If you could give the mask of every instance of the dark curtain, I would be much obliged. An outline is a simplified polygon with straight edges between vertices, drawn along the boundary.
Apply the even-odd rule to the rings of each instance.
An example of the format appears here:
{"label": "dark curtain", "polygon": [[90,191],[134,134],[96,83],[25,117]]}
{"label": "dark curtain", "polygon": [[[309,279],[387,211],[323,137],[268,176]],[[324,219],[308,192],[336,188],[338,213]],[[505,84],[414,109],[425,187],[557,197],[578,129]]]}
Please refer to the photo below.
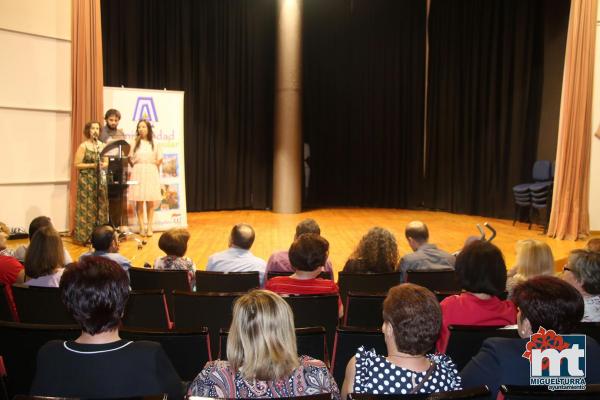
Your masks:
{"label": "dark curtain", "polygon": [[102,0],[102,17],[104,72],[105,85],[185,91],[184,126],[187,207],[189,211],[243,208],[266,208],[271,206],[274,68],[276,5],[274,0],[127,0]]}
{"label": "dark curtain", "polygon": [[543,0],[432,0],[429,20],[430,40],[428,93],[426,193],[424,207],[460,213],[510,218],[513,212],[512,185],[529,180],[536,152],[542,88],[543,46]]}
{"label": "dark curtain", "polygon": [[420,176],[423,148],[422,142],[424,97],[426,1],[407,0],[304,0],[303,20],[303,128],[306,142],[310,144],[310,163],[311,171],[308,201],[311,206],[343,206],[410,207],[415,204],[421,181]]}

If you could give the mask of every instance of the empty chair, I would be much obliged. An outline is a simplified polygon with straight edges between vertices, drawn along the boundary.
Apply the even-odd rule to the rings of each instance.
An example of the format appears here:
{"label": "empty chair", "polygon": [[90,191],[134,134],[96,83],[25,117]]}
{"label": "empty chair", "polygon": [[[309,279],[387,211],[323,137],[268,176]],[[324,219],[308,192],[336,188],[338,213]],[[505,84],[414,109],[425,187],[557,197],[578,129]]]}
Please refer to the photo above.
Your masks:
{"label": "empty chair", "polygon": [[9,398],[17,394],[28,394],[36,369],[36,360],[39,349],[47,342],[51,340],[75,340],[81,333],[80,326],[74,325],[30,324],[0,321],[0,355],[3,359],[7,374],[7,382]]}
{"label": "empty chair", "polygon": [[223,293],[228,292],[243,292],[260,287],[260,280],[258,271],[248,272],[227,272],[195,271],[196,285],[196,292],[219,292]]}
{"label": "empty chair", "polygon": [[492,337],[520,338],[516,329],[506,329],[502,327],[473,326],[461,325],[449,325],[450,336],[447,349],[446,354],[451,357],[456,364],[459,371],[478,353],[485,339]]}
{"label": "empty chair", "polygon": [[378,354],[386,354],[387,351],[383,334],[381,329],[345,327],[339,327],[336,332],[332,355],[331,366],[331,370],[338,387],[342,387],[347,363],[353,357],[360,346],[364,346],[368,349],[374,348]]}
{"label": "empty chair", "polygon": [[155,290],[148,290],[140,291],[134,290],[130,292],[122,322],[124,327],[131,328],[149,328],[167,330],[171,328],[171,322],[169,316],[164,290],[159,289]]}
{"label": "empty chair", "polygon": [[575,333],[584,334],[595,339],[600,344],[600,322],[580,322],[573,330]]}
{"label": "empty chair", "polygon": [[382,305],[387,293],[368,293],[351,291],[347,293],[343,323],[344,326],[375,328],[380,328],[383,322],[382,313]]}
{"label": "empty chair", "polygon": [[0,283],[0,321],[13,321],[14,319],[12,314],[10,302],[8,296],[9,296],[8,291],[11,288],[3,283]]}
{"label": "empty chair", "polygon": [[336,295],[287,295],[283,297],[290,306],[294,315],[294,323],[296,328],[321,326],[325,328],[327,333],[327,347],[332,349],[336,328],[338,324],[338,305],[339,297]]}
{"label": "empty chair", "polygon": [[386,293],[392,287],[400,283],[401,283],[401,271],[393,271],[395,272],[375,273],[361,273],[339,272],[338,277],[338,284],[340,291],[340,296],[343,304],[345,304],[346,296],[349,291],[379,293]]}
{"label": "empty chair", "polygon": [[129,272],[131,288],[134,290],[142,290],[163,289],[166,295],[167,294],[174,290],[185,291],[191,291],[188,276],[188,272],[184,270],[157,270],[142,268],[131,268]]}
{"label": "empty chair", "polygon": [[[329,356],[326,342],[327,338],[325,328],[321,327],[306,327],[304,328],[295,328],[297,344],[297,350],[299,355],[306,355],[322,361],[329,366]],[[228,330],[222,329],[219,333],[219,354],[218,358],[223,360],[227,358],[227,346]]]}
{"label": "empty chair", "polygon": [[170,318],[173,319],[172,310],[172,298],[171,293],[175,290],[191,292],[188,275],[188,271],[184,270],[157,270],[142,268],[130,268],[129,271],[131,288],[134,290],[153,290],[160,289],[164,290],[170,314]]}
{"label": "empty chair", "polygon": [[74,324],[75,322],[62,302],[59,288],[39,287],[29,286],[21,284],[13,284],[12,290],[20,322],[27,323],[66,324]]}
{"label": "empty chair", "polygon": [[[268,271],[266,275],[266,279],[268,280],[274,277],[283,276],[289,276],[295,273],[292,271]],[[319,278],[326,279],[333,279],[331,273],[327,271],[322,271],[318,276]]]}
{"label": "empty chair", "polygon": [[586,384],[586,388],[583,390],[557,390],[551,391],[543,386],[526,386],[504,385],[500,386],[500,390],[503,395],[505,400],[530,400],[549,399],[574,400],[600,398],[600,384]]}
{"label": "empty chair", "polygon": [[210,348],[208,327],[200,329],[187,331],[173,331],[143,330],[121,329],[119,332],[121,337],[128,340],[137,341],[146,340],[160,343],[181,379],[184,381],[192,381],[208,361],[212,360]]}
{"label": "empty chair", "polygon": [[211,345],[211,354],[218,354],[219,346],[219,333],[220,329],[229,329],[231,322],[233,306],[234,301],[245,293],[219,293],[215,292],[207,293],[196,293],[173,291],[173,304],[174,326],[176,330],[197,330],[207,326],[209,330]]}
{"label": "empty chair", "polygon": [[356,400],[375,400],[379,399],[386,400],[415,400],[419,399],[430,400],[445,400],[488,399],[490,394],[489,389],[485,386],[478,386],[480,387],[469,388],[461,390],[426,394],[396,394],[392,395],[388,394],[384,395],[378,394],[371,394],[349,393],[349,399]]}
{"label": "empty chair", "polygon": [[454,270],[434,270],[432,271],[407,271],[407,282],[419,285],[427,288],[433,291],[454,291],[458,292],[462,289],[456,273]]}
{"label": "empty chair", "polygon": [[533,182],[517,184],[513,188],[513,192],[515,203],[515,213],[513,221],[513,226],[519,217],[518,215],[519,211],[524,208],[529,211],[528,215],[530,224],[529,229],[531,228],[531,215],[533,207],[540,208],[541,202],[541,198],[546,196],[552,190],[554,171],[554,167],[552,162],[547,160],[539,160],[534,163],[532,174]]}
{"label": "empty chair", "polygon": [[462,292],[453,290],[449,291],[443,291],[433,290],[434,293],[439,302],[440,302],[446,298],[453,295],[458,295]]}

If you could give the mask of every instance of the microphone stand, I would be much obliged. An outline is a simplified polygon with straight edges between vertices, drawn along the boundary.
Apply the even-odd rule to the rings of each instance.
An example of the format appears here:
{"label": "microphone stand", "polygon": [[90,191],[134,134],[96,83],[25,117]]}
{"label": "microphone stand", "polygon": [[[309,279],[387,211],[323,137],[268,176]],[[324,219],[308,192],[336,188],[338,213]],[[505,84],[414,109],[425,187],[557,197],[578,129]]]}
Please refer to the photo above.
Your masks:
{"label": "microphone stand", "polygon": [[94,144],[97,156],[96,167],[95,166],[96,174],[95,196],[96,200],[96,217],[95,226],[100,226],[100,208],[101,204],[100,197],[101,172],[101,166],[99,146],[98,142],[98,138],[94,136],[93,139]]}

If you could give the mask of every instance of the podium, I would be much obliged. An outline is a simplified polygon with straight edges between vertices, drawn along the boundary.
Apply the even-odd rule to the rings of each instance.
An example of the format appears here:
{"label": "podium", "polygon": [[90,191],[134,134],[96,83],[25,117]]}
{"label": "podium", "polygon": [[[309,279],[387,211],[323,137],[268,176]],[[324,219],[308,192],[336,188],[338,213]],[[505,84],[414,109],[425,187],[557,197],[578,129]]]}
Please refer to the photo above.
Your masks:
{"label": "podium", "polygon": [[109,223],[114,227],[126,226],[128,224],[127,219],[127,189],[128,165],[130,148],[130,144],[123,140],[119,140],[108,143],[99,156],[108,158],[107,179],[109,210]]}

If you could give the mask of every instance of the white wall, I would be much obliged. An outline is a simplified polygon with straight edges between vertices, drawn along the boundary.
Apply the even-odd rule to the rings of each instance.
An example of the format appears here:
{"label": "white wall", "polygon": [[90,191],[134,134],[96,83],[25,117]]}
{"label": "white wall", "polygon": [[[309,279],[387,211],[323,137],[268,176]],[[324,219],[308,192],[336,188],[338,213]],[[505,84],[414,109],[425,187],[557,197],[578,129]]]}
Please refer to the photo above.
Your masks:
{"label": "white wall", "polygon": [[[600,232],[600,140],[594,136],[591,140],[592,144],[591,151],[590,184],[589,206],[590,218],[590,230]],[[593,136],[595,132],[600,130],[600,6],[598,9],[596,28],[595,60],[593,95],[592,124],[592,132],[589,134]]]}
{"label": "white wall", "polygon": [[51,217],[57,229],[64,230],[68,225],[68,196],[71,156],[70,152],[71,92],[71,0],[0,0],[0,50],[3,60],[0,64],[0,143],[3,143],[2,164],[0,171],[0,220],[11,226],[27,227],[31,219],[39,215],[47,215]]}

